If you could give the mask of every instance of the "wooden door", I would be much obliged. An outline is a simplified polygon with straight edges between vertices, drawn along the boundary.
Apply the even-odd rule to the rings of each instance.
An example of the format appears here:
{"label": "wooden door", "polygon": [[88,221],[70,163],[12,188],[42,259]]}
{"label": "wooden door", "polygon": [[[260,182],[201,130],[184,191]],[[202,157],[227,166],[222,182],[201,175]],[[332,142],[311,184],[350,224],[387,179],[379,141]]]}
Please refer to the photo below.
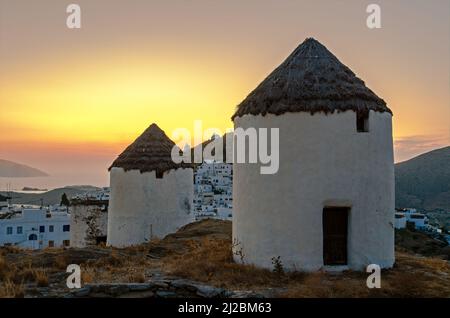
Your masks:
{"label": "wooden door", "polygon": [[347,242],[348,220],[349,209],[340,207],[328,207],[323,209],[323,253],[324,265],[347,265]]}

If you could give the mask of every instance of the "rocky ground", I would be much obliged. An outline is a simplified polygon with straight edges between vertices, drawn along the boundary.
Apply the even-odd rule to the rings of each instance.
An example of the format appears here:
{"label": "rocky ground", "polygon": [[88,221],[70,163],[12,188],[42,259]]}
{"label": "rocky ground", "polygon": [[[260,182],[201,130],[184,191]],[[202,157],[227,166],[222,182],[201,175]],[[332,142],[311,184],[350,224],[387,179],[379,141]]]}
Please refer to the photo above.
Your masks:
{"label": "rocky ground", "polygon": [[[311,273],[295,272],[285,273],[281,267],[277,272],[255,268],[250,265],[242,265],[232,262],[231,243],[231,222],[216,220],[205,220],[187,226],[161,240],[157,240],[137,246],[121,249],[100,246],[87,248],[49,249],[38,251],[25,251],[13,248],[0,248],[0,297],[7,297],[216,297],[450,297],[450,265],[445,255],[446,249],[437,243],[426,240],[416,233],[402,233],[397,248],[396,263],[393,269],[382,271],[382,285],[380,289],[368,289],[366,285],[367,273],[350,271],[340,273],[331,273],[321,272]],[[82,289],[73,290],[67,289],[66,280],[69,274],[65,271],[68,264],[79,264],[81,268]],[[417,253],[425,251],[415,245],[422,241],[431,245],[434,252],[425,256]]]}

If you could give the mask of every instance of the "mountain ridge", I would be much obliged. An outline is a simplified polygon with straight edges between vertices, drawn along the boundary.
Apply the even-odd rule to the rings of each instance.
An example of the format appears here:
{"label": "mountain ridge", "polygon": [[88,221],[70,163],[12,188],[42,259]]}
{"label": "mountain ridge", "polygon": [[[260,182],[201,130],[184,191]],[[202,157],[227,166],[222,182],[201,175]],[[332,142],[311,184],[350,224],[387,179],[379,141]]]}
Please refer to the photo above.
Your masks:
{"label": "mountain ridge", "polygon": [[4,159],[0,159],[0,177],[11,178],[35,177],[45,177],[50,175],[43,171],[27,165]]}
{"label": "mountain ridge", "polygon": [[441,209],[450,210],[450,146],[441,148],[436,149],[399,163],[398,162],[395,166],[396,207],[411,207],[428,210]]}

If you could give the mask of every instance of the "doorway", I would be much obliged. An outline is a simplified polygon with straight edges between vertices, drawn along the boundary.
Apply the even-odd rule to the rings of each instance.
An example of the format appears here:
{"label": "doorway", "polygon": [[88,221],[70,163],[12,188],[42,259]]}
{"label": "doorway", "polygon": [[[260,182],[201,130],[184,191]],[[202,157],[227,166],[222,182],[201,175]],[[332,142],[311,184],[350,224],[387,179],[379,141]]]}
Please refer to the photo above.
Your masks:
{"label": "doorway", "polygon": [[96,238],[95,236],[96,244],[97,245],[102,245],[102,244],[106,245],[107,241],[107,236],[97,236]]}
{"label": "doorway", "polygon": [[348,226],[348,222],[349,208],[343,207],[325,207],[323,210],[323,255],[324,265],[347,265],[347,248]]}

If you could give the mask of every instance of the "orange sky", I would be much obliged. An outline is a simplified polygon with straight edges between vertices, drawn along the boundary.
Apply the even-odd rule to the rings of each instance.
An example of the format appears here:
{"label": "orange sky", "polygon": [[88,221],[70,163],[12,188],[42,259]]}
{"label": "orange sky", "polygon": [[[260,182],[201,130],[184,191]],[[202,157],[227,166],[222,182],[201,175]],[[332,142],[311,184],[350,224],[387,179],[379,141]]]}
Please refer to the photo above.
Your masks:
{"label": "orange sky", "polygon": [[[394,133],[397,161],[449,144],[450,110],[449,90],[450,86],[450,5],[447,0],[423,1],[414,0],[378,1],[382,9],[382,30],[369,30],[365,25],[367,1],[352,0],[342,1],[209,1],[205,0],[137,1],[76,1],[82,8],[82,29],[70,30],[65,27],[67,1],[43,0],[38,2],[0,0],[0,158],[21,162],[43,169],[56,176],[68,171],[76,171],[86,179],[85,183],[107,185],[106,168],[125,146],[154,121],[169,134],[177,127],[193,128],[193,120],[201,119],[205,128],[216,127],[224,130],[232,125],[230,118],[236,105],[301,42],[310,35],[319,40],[358,75],[378,95],[385,99],[394,113]],[[67,173],[67,183],[73,183]]]}

